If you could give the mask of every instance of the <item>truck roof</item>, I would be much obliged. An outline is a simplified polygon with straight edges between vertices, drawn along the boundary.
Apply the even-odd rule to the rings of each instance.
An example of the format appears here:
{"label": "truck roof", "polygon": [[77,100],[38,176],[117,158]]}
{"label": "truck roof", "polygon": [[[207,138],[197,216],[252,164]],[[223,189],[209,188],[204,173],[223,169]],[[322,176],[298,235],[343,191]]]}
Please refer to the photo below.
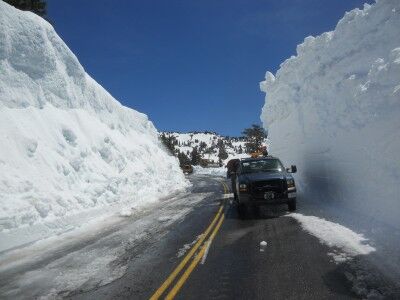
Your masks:
{"label": "truck roof", "polygon": [[273,159],[277,159],[279,158],[269,155],[268,156],[264,156],[253,158],[252,157],[246,158],[242,158],[241,161],[251,161],[258,160]]}

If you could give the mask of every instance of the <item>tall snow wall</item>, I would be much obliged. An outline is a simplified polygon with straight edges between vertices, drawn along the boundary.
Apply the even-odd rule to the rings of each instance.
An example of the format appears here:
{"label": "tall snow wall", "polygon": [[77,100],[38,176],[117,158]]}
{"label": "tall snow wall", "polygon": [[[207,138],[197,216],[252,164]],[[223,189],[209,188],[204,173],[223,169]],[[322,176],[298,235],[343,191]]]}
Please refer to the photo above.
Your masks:
{"label": "tall snow wall", "polygon": [[317,37],[308,37],[297,48],[297,54],[282,63],[275,76],[267,71],[265,81],[260,83],[261,90],[266,93],[266,101],[262,110],[261,119],[268,131],[271,142],[271,152],[280,157],[287,164],[295,164],[299,167],[296,177],[300,195],[302,201],[313,201],[343,210],[353,216],[371,220],[371,224],[377,221],[394,230],[389,235],[400,229],[400,85],[400,0],[381,0],[372,5],[365,5],[362,10],[356,9],[349,12],[340,20],[334,31],[325,33]]}
{"label": "tall snow wall", "polygon": [[[86,73],[75,56],[57,34],[51,25],[33,13],[20,11],[0,1],[0,240],[0,250],[29,240],[38,224],[42,226],[40,236],[57,227],[68,227],[68,216],[97,214],[118,207],[136,208],[184,188],[187,184],[175,158],[166,153],[159,141],[156,129],[144,114],[123,106]],[[21,237],[16,233],[21,227],[26,229],[25,235]]]}

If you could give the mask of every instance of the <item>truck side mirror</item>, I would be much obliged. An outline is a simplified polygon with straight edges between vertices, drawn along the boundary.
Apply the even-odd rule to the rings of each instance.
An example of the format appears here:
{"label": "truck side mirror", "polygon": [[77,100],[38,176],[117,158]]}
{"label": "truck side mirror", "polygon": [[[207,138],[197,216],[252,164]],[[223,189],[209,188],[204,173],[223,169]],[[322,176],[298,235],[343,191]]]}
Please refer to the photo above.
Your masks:
{"label": "truck side mirror", "polygon": [[297,172],[297,168],[296,165],[292,165],[291,168],[291,173],[296,173]]}

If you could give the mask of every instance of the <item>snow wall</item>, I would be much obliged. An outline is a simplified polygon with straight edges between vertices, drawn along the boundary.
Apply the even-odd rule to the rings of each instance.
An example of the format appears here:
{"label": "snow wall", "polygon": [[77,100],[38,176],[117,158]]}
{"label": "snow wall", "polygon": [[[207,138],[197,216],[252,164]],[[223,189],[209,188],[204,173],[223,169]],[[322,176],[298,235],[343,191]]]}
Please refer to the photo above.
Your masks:
{"label": "snow wall", "polygon": [[[57,34],[49,23],[32,13],[20,11],[0,1],[0,240],[0,250],[29,240],[37,233],[32,225],[43,224],[39,235],[44,235],[58,227],[68,227],[68,216],[79,215],[78,219],[86,215],[104,213],[112,207],[139,207],[174,192],[184,189],[188,184],[179,168],[177,160],[166,152],[159,141],[156,129],[144,114],[123,106],[86,73],[75,56]],[[25,228],[25,235],[21,237],[16,232],[18,228]]]}
{"label": "snow wall", "polygon": [[260,83],[261,90],[266,93],[266,100],[261,116],[264,127],[268,129],[271,142],[271,153],[280,157],[287,165],[295,164],[299,167],[296,177],[302,201],[315,201],[347,212],[355,218],[359,217],[370,220],[373,225],[375,220],[394,230],[389,235],[400,229],[400,65],[400,0],[381,0],[372,5],[365,5],[362,10],[356,9],[349,12],[340,20],[334,31],[325,33],[317,37],[308,37],[297,48],[297,55],[293,56],[282,63],[275,76],[267,71],[265,81]]}

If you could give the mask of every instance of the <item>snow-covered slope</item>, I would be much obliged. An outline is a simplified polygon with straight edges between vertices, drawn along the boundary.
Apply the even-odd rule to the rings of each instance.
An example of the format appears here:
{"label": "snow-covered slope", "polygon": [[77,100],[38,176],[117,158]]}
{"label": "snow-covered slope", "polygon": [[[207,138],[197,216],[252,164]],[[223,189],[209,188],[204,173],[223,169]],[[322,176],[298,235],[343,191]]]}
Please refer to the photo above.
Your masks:
{"label": "snow-covered slope", "polygon": [[267,72],[265,81],[261,82],[261,89],[266,92],[266,101],[261,117],[265,127],[268,127],[272,153],[281,157],[285,163],[298,164],[297,180],[303,201],[314,200],[350,213],[356,220],[358,217],[370,220],[370,224],[380,223],[393,230],[389,235],[400,230],[400,161],[399,157],[400,149],[400,0],[381,0],[371,6],[366,4],[363,10],[356,9],[346,14],[339,22],[334,31],[325,33],[317,37],[307,37],[302,44],[297,47],[297,55],[286,60],[275,75]]}
{"label": "snow-covered slope", "polygon": [[172,136],[175,138],[178,143],[175,147],[176,150],[189,156],[195,147],[199,150],[201,157],[217,164],[219,160],[218,156],[219,152],[217,145],[219,140],[223,140],[224,147],[229,157],[223,161],[227,161],[232,158],[248,156],[245,152],[246,139],[242,137],[228,137],[222,136],[216,133],[208,132],[190,132],[186,133],[170,132],[163,132],[167,137]]}
{"label": "snow-covered slope", "polygon": [[[95,216],[125,207],[136,208],[173,192],[185,188],[187,184],[175,158],[166,152],[159,141],[157,131],[145,115],[123,106],[86,73],[75,56],[56,33],[51,25],[33,13],[20,11],[0,1],[0,194],[0,250],[49,234],[58,229],[62,230],[86,216]],[[23,231],[25,236],[17,234]]]}

